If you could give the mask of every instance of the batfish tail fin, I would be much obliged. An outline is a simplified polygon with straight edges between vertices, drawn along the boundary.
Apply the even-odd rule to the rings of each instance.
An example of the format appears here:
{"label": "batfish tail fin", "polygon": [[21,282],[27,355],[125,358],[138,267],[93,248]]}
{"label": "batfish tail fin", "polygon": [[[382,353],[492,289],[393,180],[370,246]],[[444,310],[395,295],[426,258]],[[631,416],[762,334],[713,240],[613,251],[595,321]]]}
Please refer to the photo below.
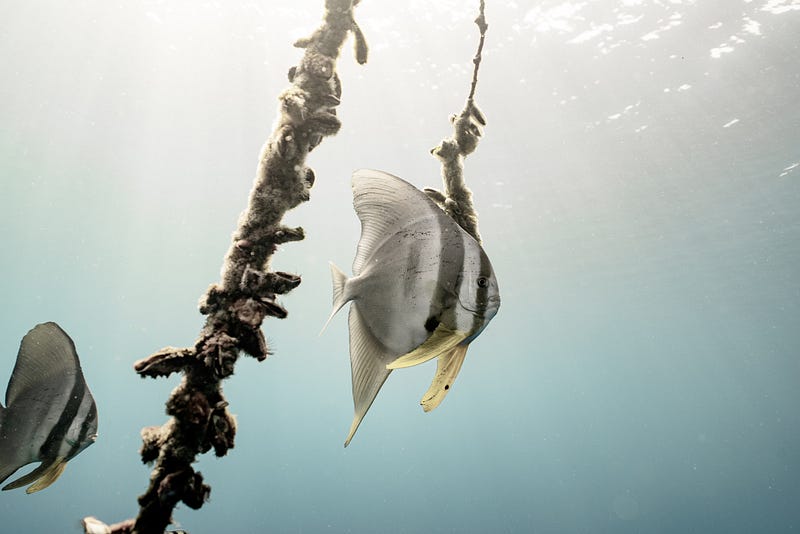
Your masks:
{"label": "batfish tail fin", "polygon": [[391,361],[393,357],[374,337],[366,327],[356,306],[351,306],[349,318],[352,387],[354,406],[354,417],[347,437],[344,446],[347,447],[382,386],[391,372],[386,366],[386,361]]}
{"label": "batfish tail fin", "polygon": [[331,314],[320,332],[320,336],[324,332],[328,325],[335,315],[344,305],[349,299],[345,292],[345,287],[348,280],[347,276],[332,262],[329,262],[332,277],[333,287],[333,309]]}

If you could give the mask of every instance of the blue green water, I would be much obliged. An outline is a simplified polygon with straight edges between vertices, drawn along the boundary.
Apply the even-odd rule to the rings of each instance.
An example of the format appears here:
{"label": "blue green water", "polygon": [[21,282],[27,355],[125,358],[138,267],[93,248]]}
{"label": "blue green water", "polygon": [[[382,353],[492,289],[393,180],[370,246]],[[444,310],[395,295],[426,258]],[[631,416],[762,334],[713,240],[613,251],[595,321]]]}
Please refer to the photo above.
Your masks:
{"label": "blue green water", "polygon": [[[325,141],[308,159],[318,178],[310,201],[288,215],[287,224],[304,226],[308,238],[279,249],[272,267],[302,274],[303,285],[281,300],[291,315],[263,326],[275,354],[262,364],[243,358],[224,390],[239,423],[235,447],[226,458],[203,457],[197,466],[212,487],[211,500],[198,512],[180,506],[174,518],[193,534],[224,532],[291,532],[780,533],[800,530],[800,47],[800,4],[795,0],[701,0],[487,1],[489,28],[477,99],[489,122],[479,148],[466,162],[485,246],[499,279],[503,303],[498,315],[472,346],[454,388],[439,409],[424,415],[418,403],[434,372],[433,363],[392,374],[348,449],[341,447],[352,417],[346,319],[337,316],[322,337],[316,336],[331,310],[328,260],[349,267],[359,235],[348,179],[356,167],[381,168],[421,186],[440,186],[438,163],[427,152],[451,131],[446,118],[464,105],[476,42],[475,2],[363,1],[356,16],[372,48],[368,65],[356,66],[348,42],[339,65],[344,88],[340,134]],[[286,71],[301,55],[289,45],[320,21],[322,0],[292,2],[87,1],[0,3],[0,250],[0,294],[6,307],[0,327],[0,384],[10,376],[20,339],[35,323],[56,320],[74,339],[100,414],[99,441],[73,460],[56,484],[32,496],[18,490],[0,494],[0,532],[79,532],[79,518],[92,514],[109,523],[132,517],[150,474],[137,455],[140,428],[166,422],[162,404],[179,379],[140,380],[131,363],[166,345],[190,346],[202,325],[196,300],[217,277],[235,222],[247,199],[260,146],[270,132]]]}

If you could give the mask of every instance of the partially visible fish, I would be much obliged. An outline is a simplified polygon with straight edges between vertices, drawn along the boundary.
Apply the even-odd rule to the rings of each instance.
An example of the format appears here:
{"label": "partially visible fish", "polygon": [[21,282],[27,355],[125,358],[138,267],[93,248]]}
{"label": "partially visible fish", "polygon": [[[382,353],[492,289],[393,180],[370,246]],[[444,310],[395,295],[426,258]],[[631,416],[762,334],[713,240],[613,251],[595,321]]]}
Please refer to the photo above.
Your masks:
{"label": "partially visible fish", "polygon": [[96,441],[97,433],[97,408],[83,375],[73,341],[56,323],[48,322],[36,326],[22,339],[15,367],[7,388],[5,408],[0,403],[0,484],[20,468],[30,463],[40,461],[40,465],[29,473],[4,486],[1,490],[9,490],[31,484],[25,492],[31,493],[47,488],[61,475],[68,461]]}
{"label": "partially visible fish", "polygon": [[427,413],[440,404],[452,385],[463,363],[469,343],[479,335],[498,311],[500,300],[497,282],[491,263],[479,243],[462,228],[419,189],[395,176],[377,170],[358,170],[352,177],[354,206],[362,226],[351,279],[331,263],[333,282],[333,315],[350,300],[349,325],[354,418],[344,446],[349,444],[366,413],[392,370],[417,365],[438,356],[438,367],[432,383],[420,402]]}

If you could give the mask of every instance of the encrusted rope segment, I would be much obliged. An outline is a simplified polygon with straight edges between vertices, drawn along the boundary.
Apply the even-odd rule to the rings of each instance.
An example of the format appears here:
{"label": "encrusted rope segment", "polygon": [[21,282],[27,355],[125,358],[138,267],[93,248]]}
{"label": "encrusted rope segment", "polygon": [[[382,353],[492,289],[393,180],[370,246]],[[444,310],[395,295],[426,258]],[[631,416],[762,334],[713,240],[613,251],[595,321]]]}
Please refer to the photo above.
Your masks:
{"label": "encrusted rope segment", "polygon": [[478,17],[474,20],[480,31],[479,45],[473,61],[474,67],[470,91],[464,108],[459,114],[449,117],[454,126],[454,136],[444,140],[430,152],[442,162],[442,175],[445,188],[444,193],[432,188],[426,188],[425,192],[445,210],[454,220],[480,243],[477,214],[472,201],[472,193],[466,185],[463,175],[463,159],[475,150],[482,133],[482,127],[486,125],[485,117],[475,104],[474,100],[485,37],[488,26],[485,19],[485,1],[481,0]]}
{"label": "encrusted rope segment", "polygon": [[294,46],[305,49],[302,61],[288,72],[290,85],[280,96],[279,118],[276,128],[261,150],[254,185],[224,261],[220,283],[211,286],[201,300],[200,311],[208,318],[194,346],[186,348],[167,347],[135,363],[134,369],[142,377],[158,377],[180,372],[184,375],[165,405],[171,419],[161,427],[147,427],[142,430],[142,461],[154,464],[148,489],[138,500],[140,508],[137,518],[109,526],[92,517],[84,518],[83,525],[86,533],[163,533],[171,521],[172,512],[179,502],[198,510],[208,498],[211,489],[191,466],[198,454],[214,449],[216,456],[224,456],[234,445],[236,422],[222,393],[221,381],[232,374],[239,354],[243,351],[261,361],[270,353],[260,327],[266,316],[285,318],[288,312],[278,303],[277,297],[300,285],[300,277],[291,273],[269,271],[269,260],[279,244],[304,239],[304,229],[282,226],[281,221],[286,212],[309,199],[316,175],[305,163],[307,154],[325,137],[336,133],[341,125],[335,111],[341,96],[341,84],[336,71],[336,61],[348,33],[354,34],[356,61],[366,63],[367,48],[363,35],[352,15],[358,0],[327,0],[323,24],[309,37],[297,41]]}

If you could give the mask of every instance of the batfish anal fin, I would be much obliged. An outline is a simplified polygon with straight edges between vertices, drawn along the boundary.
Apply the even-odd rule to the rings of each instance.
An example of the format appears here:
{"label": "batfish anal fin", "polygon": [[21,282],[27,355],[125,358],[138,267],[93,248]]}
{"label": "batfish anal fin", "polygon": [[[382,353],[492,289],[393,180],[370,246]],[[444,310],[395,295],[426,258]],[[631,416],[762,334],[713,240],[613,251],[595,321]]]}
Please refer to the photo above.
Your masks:
{"label": "batfish anal fin", "polygon": [[[29,462],[20,461],[15,457],[17,456],[16,443],[14,448],[6,447],[0,447],[0,485],[8,478],[21,467]],[[1,441],[4,438],[0,438]]]}
{"label": "batfish anal fin", "polygon": [[65,458],[59,456],[48,461],[44,461],[35,469],[29,473],[4,486],[1,490],[5,491],[15,489],[31,484],[26,490],[28,494],[36,492],[46,488],[56,481],[63,472],[66,466],[66,462]]}
{"label": "batfish anal fin", "polygon": [[457,346],[449,352],[439,356],[437,364],[437,369],[430,387],[421,400],[421,404],[425,412],[431,411],[437,407],[442,402],[452,386],[460,370],[465,358],[468,347],[467,344]]}
{"label": "batfish anal fin", "polygon": [[396,369],[414,366],[428,361],[433,358],[449,352],[468,337],[468,333],[450,329],[440,323],[435,330],[420,346],[408,353],[396,359],[387,365],[387,369]]}
{"label": "batfish anal fin", "polygon": [[354,405],[354,417],[344,446],[347,447],[382,386],[391,372],[385,365],[394,358],[381,343],[377,341],[364,322],[355,304],[350,306],[349,319],[351,371],[352,375],[352,390]]}

